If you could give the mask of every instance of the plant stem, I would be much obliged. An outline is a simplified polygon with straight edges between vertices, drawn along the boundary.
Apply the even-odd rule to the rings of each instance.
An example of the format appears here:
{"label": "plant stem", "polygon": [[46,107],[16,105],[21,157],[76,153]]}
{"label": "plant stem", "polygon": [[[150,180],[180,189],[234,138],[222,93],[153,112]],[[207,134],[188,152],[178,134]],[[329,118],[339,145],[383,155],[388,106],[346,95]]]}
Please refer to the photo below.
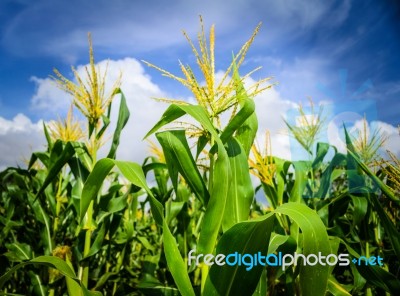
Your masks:
{"label": "plant stem", "polygon": [[[86,214],[86,220],[87,218],[85,225],[86,230],[85,237],[85,241],[83,255],[85,258],[89,253],[91,245],[92,224],[93,206],[93,199],[90,203],[89,207]],[[88,287],[89,271],[89,261],[87,260],[83,263],[82,282],[85,287]]]}
{"label": "plant stem", "polygon": [[[85,257],[89,254],[91,246],[91,237],[93,229],[92,225],[94,201],[92,200],[89,205],[88,209],[86,213],[86,220],[84,225],[84,229],[86,229],[84,246],[83,257]],[[95,125],[94,132],[92,135],[93,139],[92,162],[92,171],[97,161],[97,134],[97,123]],[[89,260],[85,260],[83,264],[83,268],[81,278],[83,285],[88,288],[89,274]]]}
{"label": "plant stem", "polygon": [[59,178],[57,191],[56,196],[56,216],[54,220],[53,229],[53,239],[55,238],[57,230],[58,230],[59,216],[61,208],[61,199],[62,189],[63,171],[65,170],[62,170],[62,171]]}

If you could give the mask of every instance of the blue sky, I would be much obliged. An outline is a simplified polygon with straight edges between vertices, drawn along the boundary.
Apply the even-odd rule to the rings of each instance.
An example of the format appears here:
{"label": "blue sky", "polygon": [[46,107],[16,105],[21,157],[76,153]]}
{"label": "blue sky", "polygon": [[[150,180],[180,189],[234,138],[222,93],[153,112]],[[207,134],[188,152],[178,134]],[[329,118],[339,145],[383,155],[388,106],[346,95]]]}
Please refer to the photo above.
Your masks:
{"label": "blue sky", "polygon": [[[16,123],[15,116],[23,114],[23,123],[34,125],[41,119],[48,120],[56,118],[62,109],[39,106],[37,102],[46,99],[40,91],[54,66],[65,74],[70,73],[70,66],[84,65],[88,62],[87,49],[87,32],[92,32],[96,61],[107,59],[117,62],[129,57],[137,61],[146,60],[179,75],[178,60],[194,66],[194,59],[189,47],[181,32],[183,28],[194,40],[199,29],[198,15],[202,15],[207,28],[213,23],[216,27],[216,51],[217,69],[224,70],[229,63],[233,52],[237,52],[259,22],[263,23],[261,30],[248,54],[242,73],[259,66],[264,67],[251,78],[256,79],[267,76],[274,76],[277,103],[306,101],[308,95],[315,101],[329,101],[334,103],[352,102],[349,106],[361,106],[357,100],[372,100],[376,114],[374,119],[395,126],[399,125],[400,94],[400,10],[394,1],[298,1],[293,0],[271,1],[252,0],[218,1],[206,1],[180,0],[176,1],[88,0],[53,1],[49,0],[2,0],[0,6],[0,123],[11,125]],[[143,65],[138,74],[160,92],[172,96],[190,96],[181,86],[163,77],[156,71]],[[4,128],[2,142],[13,137],[12,128]],[[352,96],[366,81],[369,86],[360,95]],[[347,69],[346,85],[340,79],[340,69]],[[27,139],[26,145],[37,147]],[[264,115],[275,110],[262,110]],[[317,84],[324,86],[325,90],[318,89]],[[49,91],[46,96],[57,93]]]}

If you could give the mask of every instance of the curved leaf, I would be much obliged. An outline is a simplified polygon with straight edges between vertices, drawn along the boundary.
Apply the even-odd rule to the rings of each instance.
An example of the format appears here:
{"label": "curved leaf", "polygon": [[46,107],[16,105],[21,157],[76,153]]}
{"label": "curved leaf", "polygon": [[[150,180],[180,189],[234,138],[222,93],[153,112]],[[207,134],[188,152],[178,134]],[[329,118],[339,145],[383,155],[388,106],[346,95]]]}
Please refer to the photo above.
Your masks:
{"label": "curved leaf", "polygon": [[116,152],[119,145],[120,137],[122,131],[129,119],[130,114],[129,110],[127,106],[125,97],[123,93],[119,88],[118,91],[114,94],[119,94],[121,95],[119,112],[118,115],[118,119],[115,131],[114,131],[112,143],[110,150],[107,156],[107,158],[112,158],[113,160],[116,156]]}
{"label": "curved leaf", "polygon": [[[239,254],[255,254],[260,253],[266,257],[271,233],[273,229],[275,217],[272,213],[256,221],[247,221],[239,223],[231,227],[228,231],[224,233],[219,242],[216,249],[216,254],[232,254],[236,252]],[[226,265],[220,266],[213,264],[210,269],[202,295],[252,295],[256,288],[261,274],[265,266],[259,265],[254,266],[250,270],[246,270],[246,266],[237,264],[233,266]]]}
{"label": "curved leaf", "polygon": [[178,190],[178,172],[181,174],[196,196],[205,206],[208,202],[209,198],[209,193],[190,151],[190,149],[186,139],[184,130],[176,130],[172,131],[167,131],[155,134],[162,147],[165,156],[168,170],[176,193]]}
{"label": "curved leaf", "polygon": [[235,224],[247,220],[249,216],[250,207],[254,198],[254,191],[250,176],[248,163],[246,154],[241,144],[234,138],[229,138],[227,145],[227,151],[229,159],[231,171],[231,177],[228,197],[227,198],[223,221],[223,230],[225,231]]}
{"label": "curved leaf", "polygon": [[[325,226],[317,213],[306,206],[302,204],[294,203],[288,203],[278,207],[275,211],[275,213],[280,213],[289,216],[299,227],[302,231],[303,250],[302,253],[306,256],[309,254],[321,254],[326,257],[331,251],[328,237]],[[301,266],[300,271],[300,286],[303,295],[324,295],[327,288],[327,284],[329,272],[329,265],[317,265],[313,266]],[[309,285],[311,281],[314,285]]]}
{"label": "curved leaf", "polygon": [[26,265],[35,264],[39,265],[43,265],[57,269],[61,274],[74,280],[78,281],[78,279],[74,272],[65,261],[57,257],[51,256],[39,256],[29,261],[23,262],[13,267],[0,277],[0,289],[4,285],[7,280],[11,277],[14,272]]}

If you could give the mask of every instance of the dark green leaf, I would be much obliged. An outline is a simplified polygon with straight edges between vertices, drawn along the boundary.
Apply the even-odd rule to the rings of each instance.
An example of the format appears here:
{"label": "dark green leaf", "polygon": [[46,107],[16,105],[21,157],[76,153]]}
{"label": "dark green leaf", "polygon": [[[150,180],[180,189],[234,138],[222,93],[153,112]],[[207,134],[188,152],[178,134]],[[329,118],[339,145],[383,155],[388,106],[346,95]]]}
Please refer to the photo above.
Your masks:
{"label": "dark green leaf", "polygon": [[107,158],[111,158],[113,159],[115,158],[117,149],[119,145],[120,140],[120,136],[123,129],[128,121],[130,114],[129,110],[127,106],[125,97],[122,91],[118,89],[118,93],[122,94],[121,95],[120,105],[116,130],[114,131],[112,144],[108,155]]}
{"label": "dark green leaf", "polygon": [[209,197],[209,193],[199,171],[191,153],[186,139],[184,130],[176,130],[172,131],[168,131],[156,134],[158,140],[162,146],[168,169],[176,193],[178,189],[178,172],[182,175],[198,199],[205,205],[208,203]]}

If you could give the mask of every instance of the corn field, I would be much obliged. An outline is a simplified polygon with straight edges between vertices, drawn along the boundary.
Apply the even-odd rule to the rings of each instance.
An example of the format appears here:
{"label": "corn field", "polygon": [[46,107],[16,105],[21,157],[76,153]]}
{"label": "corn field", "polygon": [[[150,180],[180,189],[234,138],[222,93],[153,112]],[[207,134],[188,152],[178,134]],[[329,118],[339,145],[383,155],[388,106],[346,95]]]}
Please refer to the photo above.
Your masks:
{"label": "corn field", "polygon": [[[400,233],[399,160],[391,152],[386,160],[377,155],[377,150],[385,140],[377,135],[355,139],[344,127],[347,152],[342,153],[328,143],[318,142],[316,137],[322,126],[322,115],[315,110],[317,120],[300,127],[287,125],[291,134],[310,157],[300,161],[291,161],[272,156],[268,132],[265,147],[256,143],[258,124],[253,97],[271,88],[267,77],[246,88],[243,82],[252,72],[240,76],[240,67],[260,27],[234,56],[222,79],[215,79],[214,30],[212,26],[207,39],[202,24],[198,39],[199,47],[185,34],[203,78],[198,80],[191,66],[180,64],[183,76],[179,77],[148,62],[143,63],[178,81],[192,92],[195,103],[166,98],[157,98],[168,105],[161,118],[154,118],[154,127],[142,136],[156,136],[157,144],[152,142],[149,156],[140,164],[116,158],[121,134],[127,123],[136,121],[128,109],[119,77],[107,94],[105,83],[106,74],[96,67],[91,39],[89,35],[89,65],[83,78],[73,68],[74,80],[69,80],[55,69],[53,81],[70,95],[73,102],[65,120],[43,124],[48,148],[33,153],[26,168],[9,167],[0,173],[0,295],[321,295],[398,295],[400,291]],[[333,257],[348,253],[348,264],[307,264],[303,261],[283,267],[278,264],[263,264],[247,254],[256,254],[261,258],[273,254]],[[218,264],[218,254],[241,256],[243,264]],[[111,144],[107,156],[101,159],[99,151],[108,137]],[[111,108],[116,98],[120,99],[118,118],[111,118]],[[84,128],[73,115],[74,110],[81,113],[87,120]],[[251,179],[257,178],[261,185],[255,188]],[[110,131],[111,120],[116,121],[115,130]],[[204,254],[195,260],[188,254]],[[215,264],[208,264],[215,255]]]}

